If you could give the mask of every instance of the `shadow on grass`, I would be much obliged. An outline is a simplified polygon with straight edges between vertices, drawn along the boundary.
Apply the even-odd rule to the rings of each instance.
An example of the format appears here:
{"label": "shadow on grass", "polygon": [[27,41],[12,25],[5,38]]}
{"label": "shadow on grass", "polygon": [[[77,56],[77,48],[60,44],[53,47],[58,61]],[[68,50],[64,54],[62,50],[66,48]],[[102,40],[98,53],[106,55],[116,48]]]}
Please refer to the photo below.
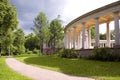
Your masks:
{"label": "shadow on grass", "polygon": [[28,64],[32,64],[40,66],[44,66],[49,68],[53,68],[53,70],[59,71],[64,73],[66,74],[78,76],[83,76],[94,77],[98,76],[96,77],[120,77],[120,62],[106,62],[92,61],[88,60],[76,59],[68,59],[60,58],[49,56],[43,56],[39,57],[30,57],[25,59],[24,61]]}

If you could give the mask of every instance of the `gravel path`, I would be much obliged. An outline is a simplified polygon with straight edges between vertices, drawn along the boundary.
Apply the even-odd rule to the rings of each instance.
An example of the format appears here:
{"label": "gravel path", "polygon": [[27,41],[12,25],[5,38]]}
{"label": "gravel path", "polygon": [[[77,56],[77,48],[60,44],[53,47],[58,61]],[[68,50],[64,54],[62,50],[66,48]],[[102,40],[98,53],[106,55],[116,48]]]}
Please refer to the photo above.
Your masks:
{"label": "gravel path", "polygon": [[29,77],[33,79],[34,80],[94,80],[94,79],[83,77],[79,77],[71,76],[61,73],[49,70],[44,69],[29,65],[26,64],[18,61],[14,58],[7,58],[6,61],[7,65],[14,70],[21,74]]}

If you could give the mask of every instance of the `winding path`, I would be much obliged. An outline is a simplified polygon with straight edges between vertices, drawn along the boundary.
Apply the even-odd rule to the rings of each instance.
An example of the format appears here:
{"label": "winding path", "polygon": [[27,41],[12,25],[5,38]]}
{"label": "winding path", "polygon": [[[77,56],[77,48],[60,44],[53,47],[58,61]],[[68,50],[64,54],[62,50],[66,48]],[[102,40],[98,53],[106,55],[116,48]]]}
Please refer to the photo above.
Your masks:
{"label": "winding path", "polygon": [[61,73],[49,70],[44,69],[29,65],[26,64],[18,61],[14,58],[7,58],[6,61],[7,65],[14,70],[23,75],[31,78],[34,80],[94,80],[94,79],[83,77],[79,77],[71,76]]}

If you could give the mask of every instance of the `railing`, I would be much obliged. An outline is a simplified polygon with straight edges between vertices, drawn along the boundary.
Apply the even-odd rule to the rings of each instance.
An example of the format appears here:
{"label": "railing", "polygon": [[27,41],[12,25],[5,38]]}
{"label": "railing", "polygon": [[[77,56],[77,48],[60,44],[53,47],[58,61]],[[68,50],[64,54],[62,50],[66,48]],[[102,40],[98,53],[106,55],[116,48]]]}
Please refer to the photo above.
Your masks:
{"label": "railing", "polygon": [[[99,46],[102,47],[107,47],[107,40],[100,40],[99,42]],[[110,40],[110,45],[111,49],[113,46],[114,48],[115,40]],[[91,46],[95,46],[95,41],[93,39],[91,42]]]}

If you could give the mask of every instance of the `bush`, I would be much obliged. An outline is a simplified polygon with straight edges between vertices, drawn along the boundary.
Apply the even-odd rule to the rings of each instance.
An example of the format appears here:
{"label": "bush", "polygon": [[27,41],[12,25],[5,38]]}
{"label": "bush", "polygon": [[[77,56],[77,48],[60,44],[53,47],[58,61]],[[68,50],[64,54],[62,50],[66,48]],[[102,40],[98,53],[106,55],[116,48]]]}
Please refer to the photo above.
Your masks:
{"label": "bush", "polygon": [[32,54],[34,52],[30,51],[27,51],[27,54]]}
{"label": "bush", "polygon": [[33,50],[33,54],[39,54],[39,50],[35,49]]}
{"label": "bush", "polygon": [[119,61],[120,59],[120,57],[114,54],[114,50],[111,50],[111,49],[107,47],[103,48],[99,48],[95,47],[93,51],[93,54],[90,55],[89,58],[90,59],[104,61]]}
{"label": "bush", "polygon": [[65,50],[61,51],[60,56],[64,58],[78,58],[79,56],[79,54],[76,50],[72,49],[63,49]]}

